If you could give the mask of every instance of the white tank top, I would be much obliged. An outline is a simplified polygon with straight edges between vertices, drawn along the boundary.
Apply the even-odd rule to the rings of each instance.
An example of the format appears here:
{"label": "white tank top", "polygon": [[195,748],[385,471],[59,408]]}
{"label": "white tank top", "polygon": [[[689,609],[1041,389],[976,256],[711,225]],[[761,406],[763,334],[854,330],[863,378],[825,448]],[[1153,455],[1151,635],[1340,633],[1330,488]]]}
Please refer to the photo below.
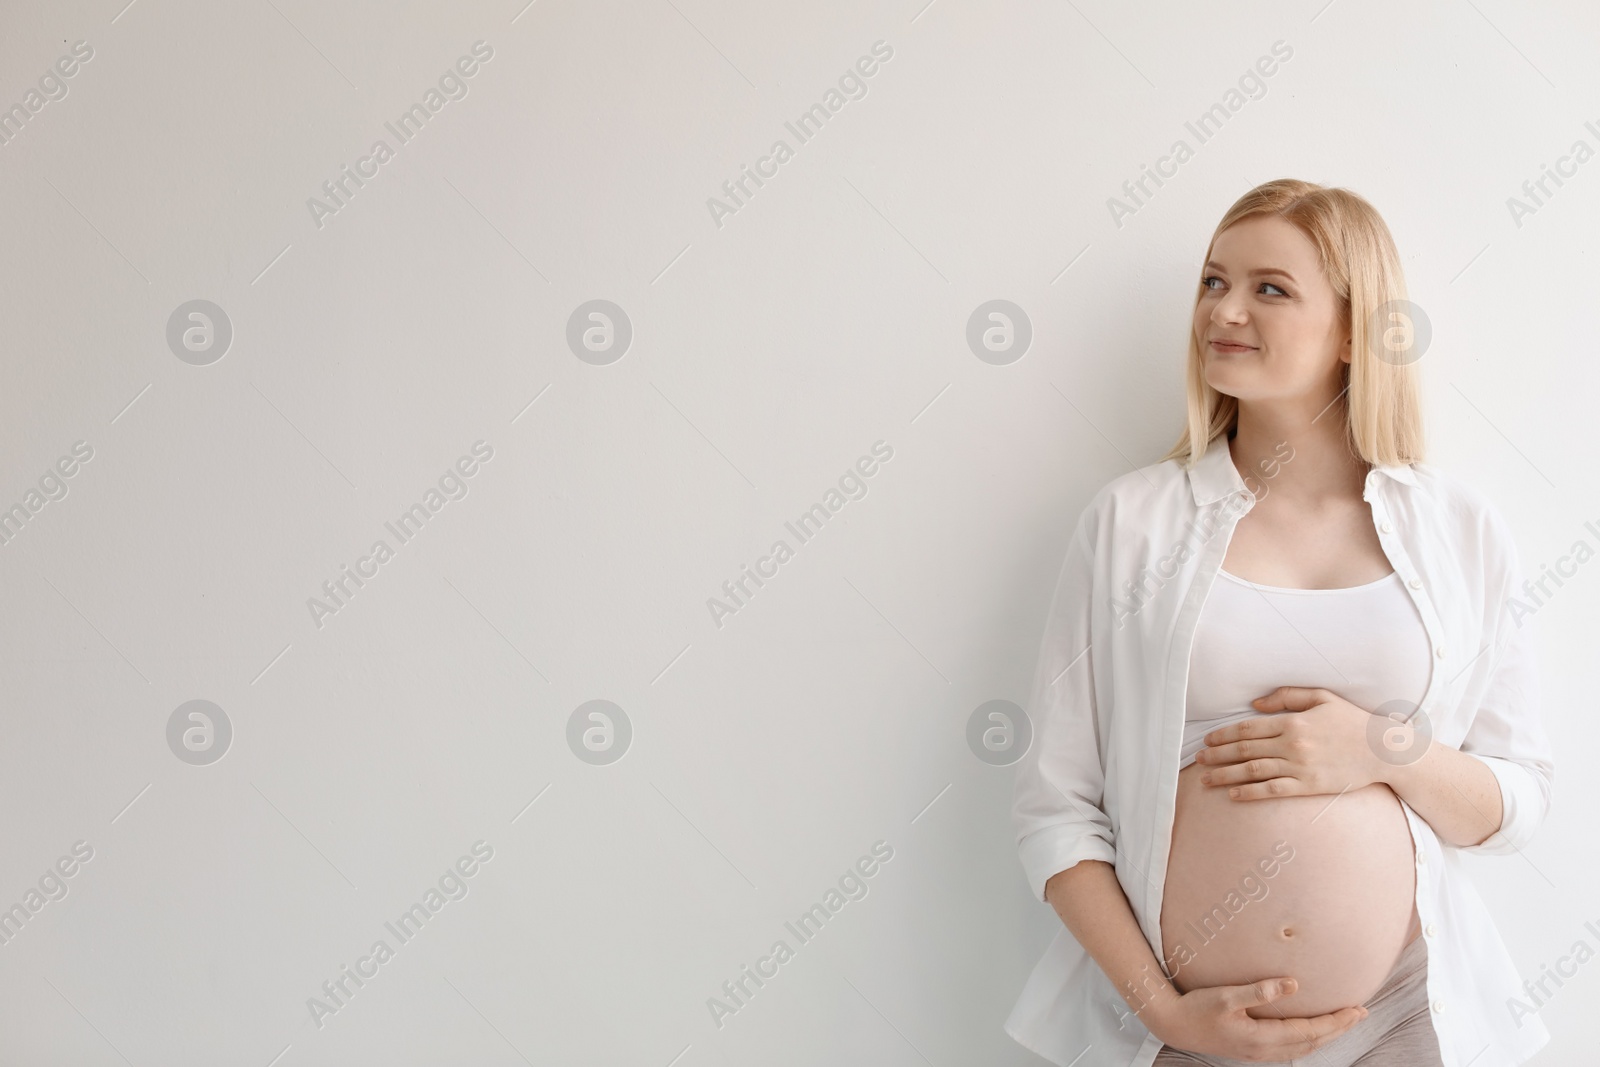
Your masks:
{"label": "white tank top", "polygon": [[1396,572],[1363,586],[1315,590],[1265,586],[1219,571],[1202,609],[1191,653],[1180,769],[1192,763],[1208,732],[1244,719],[1283,712],[1257,712],[1249,702],[1283,685],[1325,688],[1375,715],[1397,711],[1409,719],[1424,695],[1434,666],[1428,639],[1421,618]]}

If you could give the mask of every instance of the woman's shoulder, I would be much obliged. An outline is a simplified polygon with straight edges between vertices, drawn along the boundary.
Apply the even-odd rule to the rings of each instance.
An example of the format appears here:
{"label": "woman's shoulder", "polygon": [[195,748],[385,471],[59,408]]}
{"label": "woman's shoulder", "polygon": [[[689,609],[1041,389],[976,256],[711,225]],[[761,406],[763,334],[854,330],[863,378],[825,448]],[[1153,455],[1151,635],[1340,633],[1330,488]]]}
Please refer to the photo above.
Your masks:
{"label": "woman's shoulder", "polygon": [[1515,543],[1511,526],[1502,510],[1488,493],[1459,475],[1428,463],[1415,462],[1408,467],[1414,474],[1417,487],[1430,507],[1456,528],[1464,538],[1477,542],[1485,549],[1500,555],[1515,555]]}
{"label": "woman's shoulder", "polygon": [[1490,521],[1503,518],[1494,502],[1487,493],[1455,473],[1429,463],[1413,462],[1408,468],[1413,474],[1418,487],[1425,495],[1439,506],[1466,517]]}
{"label": "woman's shoulder", "polygon": [[1143,526],[1162,521],[1186,522],[1194,510],[1187,469],[1177,460],[1168,459],[1132,469],[1100,485],[1084,506],[1082,519],[1091,529],[1124,525],[1131,523]]}

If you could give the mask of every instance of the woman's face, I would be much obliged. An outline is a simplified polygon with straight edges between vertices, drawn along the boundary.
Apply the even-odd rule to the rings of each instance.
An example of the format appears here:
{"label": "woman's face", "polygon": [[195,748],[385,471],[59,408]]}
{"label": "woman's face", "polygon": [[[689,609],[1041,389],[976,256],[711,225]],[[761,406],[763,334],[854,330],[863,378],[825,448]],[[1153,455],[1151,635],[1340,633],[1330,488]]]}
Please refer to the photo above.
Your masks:
{"label": "woman's face", "polygon": [[[1215,238],[1211,258],[1203,271],[1202,291],[1195,311],[1194,326],[1204,361],[1205,380],[1214,388],[1243,402],[1302,399],[1324,405],[1340,392],[1340,363],[1349,361],[1348,330],[1312,243],[1297,227],[1279,217],[1258,216],[1233,224]],[[1247,348],[1218,347],[1216,340],[1238,341]]]}

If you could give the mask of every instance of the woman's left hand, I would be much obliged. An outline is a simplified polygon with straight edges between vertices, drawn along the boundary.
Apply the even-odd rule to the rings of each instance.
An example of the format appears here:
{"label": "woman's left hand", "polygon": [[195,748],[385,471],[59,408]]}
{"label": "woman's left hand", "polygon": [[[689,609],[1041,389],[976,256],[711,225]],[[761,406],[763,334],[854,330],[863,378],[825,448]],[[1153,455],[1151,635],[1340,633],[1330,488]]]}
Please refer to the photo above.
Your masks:
{"label": "woman's left hand", "polygon": [[1294,795],[1335,794],[1384,780],[1385,772],[1393,768],[1374,752],[1370,738],[1373,714],[1322,688],[1281,687],[1252,703],[1259,712],[1289,712],[1244,720],[1208,733],[1195,761],[1207,767],[1201,780],[1212,787],[1229,787],[1229,796],[1239,801]]}

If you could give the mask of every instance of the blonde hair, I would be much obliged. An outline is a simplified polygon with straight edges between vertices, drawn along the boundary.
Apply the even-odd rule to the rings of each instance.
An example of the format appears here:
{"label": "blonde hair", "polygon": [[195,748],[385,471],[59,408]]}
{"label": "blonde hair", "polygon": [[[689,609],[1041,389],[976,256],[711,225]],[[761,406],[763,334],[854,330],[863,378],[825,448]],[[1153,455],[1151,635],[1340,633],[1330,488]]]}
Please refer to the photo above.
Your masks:
{"label": "blonde hair", "polygon": [[[1221,219],[1205,253],[1208,262],[1218,235],[1237,222],[1256,216],[1277,216],[1295,225],[1316,247],[1322,269],[1338,300],[1339,314],[1349,327],[1351,358],[1341,369],[1345,438],[1352,452],[1370,464],[1401,465],[1422,461],[1424,446],[1419,376],[1414,358],[1392,359],[1375,354],[1366,324],[1388,302],[1407,300],[1403,270],[1391,233],[1373,205],[1353,192],[1291,179],[1280,179],[1261,184],[1238,199]],[[1213,440],[1237,427],[1238,399],[1217,391],[1206,382],[1199,338],[1190,328],[1187,367],[1187,425],[1163,460],[1176,459],[1186,468],[1195,464]]]}

